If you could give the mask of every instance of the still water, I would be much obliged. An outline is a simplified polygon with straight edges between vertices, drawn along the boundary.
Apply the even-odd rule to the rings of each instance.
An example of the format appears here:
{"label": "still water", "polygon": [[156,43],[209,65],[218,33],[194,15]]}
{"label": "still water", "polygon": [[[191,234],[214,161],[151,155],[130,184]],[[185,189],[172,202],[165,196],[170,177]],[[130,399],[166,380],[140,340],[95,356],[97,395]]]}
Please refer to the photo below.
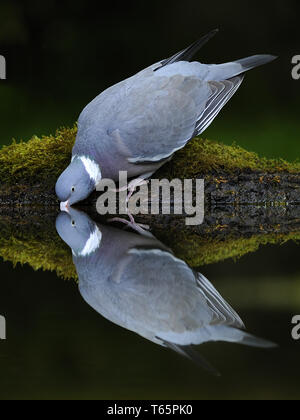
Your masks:
{"label": "still water", "polygon": [[[141,399],[294,398],[300,397],[298,381],[300,370],[298,359],[300,342],[294,341],[291,336],[293,315],[300,314],[300,271],[297,218],[292,219],[290,227],[273,227],[274,214],[269,217],[269,224],[263,227],[259,222],[269,215],[261,214],[258,222],[254,217],[228,229],[215,215],[208,214],[200,231],[171,234],[171,229],[164,226],[152,230],[153,236],[142,236],[119,226],[97,223],[84,212],[74,210],[71,215],[57,213],[56,209],[31,211],[3,211],[0,218],[1,241],[0,254],[6,261],[1,262],[0,314],[6,317],[8,339],[0,341],[0,398],[111,399]],[[241,341],[261,348],[237,344]],[[268,348],[272,343],[276,343],[278,348]],[[244,322],[247,333],[241,330]]]}

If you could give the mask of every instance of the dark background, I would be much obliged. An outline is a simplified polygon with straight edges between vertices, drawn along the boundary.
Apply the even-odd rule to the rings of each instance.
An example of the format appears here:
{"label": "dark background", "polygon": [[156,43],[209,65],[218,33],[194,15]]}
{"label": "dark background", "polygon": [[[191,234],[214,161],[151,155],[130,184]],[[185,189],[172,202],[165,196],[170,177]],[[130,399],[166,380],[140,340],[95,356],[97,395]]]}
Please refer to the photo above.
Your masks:
{"label": "dark background", "polygon": [[66,1],[46,0],[42,2],[35,0],[20,1],[0,0],[0,53],[7,58],[7,80],[0,82],[2,143],[10,142],[11,137],[26,139],[34,134],[46,134],[63,125],[72,125],[85,105],[105,88],[149,65],[178,51],[212,29],[220,28],[221,32],[196,57],[204,62],[223,62],[258,53],[271,53],[279,56],[278,61],[262,68],[252,71],[245,80],[244,85],[205,135],[211,138],[231,143],[235,141],[244,146],[268,156],[282,156],[293,160],[300,149],[297,134],[298,99],[300,90],[300,81],[294,81],[291,76],[291,58],[300,53],[298,21],[300,6],[296,0],[278,1],[218,1],[213,2],[194,0],[184,2],[176,0],[132,2]]}
{"label": "dark background", "polygon": [[300,399],[299,383],[300,367],[299,360],[300,342],[291,339],[292,317],[300,312],[300,288],[299,247],[295,244],[289,243],[279,247],[268,246],[253,254],[249,254],[237,262],[230,261],[199,268],[234,308],[242,318],[249,332],[276,342],[281,347],[273,350],[264,350],[223,343],[211,343],[200,346],[196,349],[223,374],[219,379],[211,376],[189,361],[169,350],[164,349],[104,319],[83,301],[74,282],[61,280],[53,273],[34,272],[31,268],[18,266],[13,272],[11,263],[1,263],[0,300],[0,313],[5,314],[7,321],[7,341],[0,341],[0,399],[207,399]]}
{"label": "dark background", "polygon": [[[249,73],[242,87],[204,136],[231,144],[234,140],[242,146],[267,156],[297,159],[300,153],[299,128],[300,81],[294,81],[291,76],[291,58],[300,53],[299,20],[300,5],[298,1],[167,1],[135,2],[53,1],[0,1],[0,53],[7,58],[7,80],[0,80],[0,144],[9,144],[12,137],[25,140],[34,135],[49,134],[61,125],[73,125],[83,107],[103,89],[149,65],[180,50],[210,30],[219,27],[222,32],[200,52],[198,58],[204,62],[221,62],[259,53],[271,53],[279,56],[278,61]],[[280,350],[268,352],[224,344],[204,346],[199,350],[224,374],[220,380],[207,376],[187,361],[148,342],[104,320],[83,302],[74,282],[65,282],[50,273],[33,272],[29,267],[18,267],[14,270],[9,262],[0,264],[0,314],[5,314],[8,322],[8,340],[0,343],[0,398],[273,398],[299,398],[299,344],[292,341],[290,336],[292,316],[300,312],[300,290],[299,249],[296,244],[286,244],[282,247],[267,247],[254,254],[245,257],[237,263],[227,262],[200,268],[246,321],[249,331],[280,343]]]}

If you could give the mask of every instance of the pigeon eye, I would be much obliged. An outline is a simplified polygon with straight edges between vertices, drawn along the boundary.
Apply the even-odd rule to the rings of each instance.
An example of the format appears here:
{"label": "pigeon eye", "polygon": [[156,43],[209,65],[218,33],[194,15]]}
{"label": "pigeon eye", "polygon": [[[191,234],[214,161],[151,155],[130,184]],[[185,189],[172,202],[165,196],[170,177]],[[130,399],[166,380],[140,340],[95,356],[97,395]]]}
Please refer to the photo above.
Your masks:
{"label": "pigeon eye", "polygon": [[73,219],[71,223],[73,227],[76,225],[75,221]]}
{"label": "pigeon eye", "polygon": [[75,188],[74,185],[71,189],[72,192],[75,192]]}

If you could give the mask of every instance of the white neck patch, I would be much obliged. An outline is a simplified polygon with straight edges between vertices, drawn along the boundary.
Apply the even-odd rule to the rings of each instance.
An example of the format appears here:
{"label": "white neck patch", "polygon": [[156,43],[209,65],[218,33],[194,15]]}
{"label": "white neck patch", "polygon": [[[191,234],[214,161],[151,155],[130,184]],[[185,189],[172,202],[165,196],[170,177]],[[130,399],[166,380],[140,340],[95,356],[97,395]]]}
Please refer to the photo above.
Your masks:
{"label": "white neck patch", "polygon": [[94,252],[99,248],[101,242],[102,236],[102,235],[100,231],[96,225],[95,231],[91,233],[91,234],[85,245],[83,249],[79,254],[79,256],[85,257],[88,256]]}
{"label": "white neck patch", "polygon": [[88,157],[84,156],[80,156],[79,158],[82,162],[84,166],[86,171],[89,175],[91,179],[95,182],[96,185],[101,181],[102,177],[100,168],[98,164],[93,160]]}

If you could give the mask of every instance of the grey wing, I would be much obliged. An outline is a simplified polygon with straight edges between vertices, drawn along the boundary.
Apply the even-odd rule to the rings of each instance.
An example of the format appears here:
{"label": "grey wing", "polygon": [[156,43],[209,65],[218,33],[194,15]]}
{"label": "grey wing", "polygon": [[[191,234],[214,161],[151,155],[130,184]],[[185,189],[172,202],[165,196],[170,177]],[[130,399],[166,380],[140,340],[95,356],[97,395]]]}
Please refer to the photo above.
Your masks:
{"label": "grey wing", "polygon": [[207,302],[214,314],[214,319],[212,324],[223,324],[225,325],[243,329],[245,328],[244,323],[236,312],[224,299],[209,281],[207,278],[200,273],[195,273],[196,282],[199,290],[205,297]]}
{"label": "grey wing", "polygon": [[130,320],[131,328],[140,333],[144,329],[152,332],[153,339],[159,331],[167,332],[171,330],[178,331],[183,329],[182,321],[186,316],[194,311],[201,312],[201,316],[197,318],[197,325],[210,322],[211,316],[210,310],[205,307],[205,299],[201,296],[193,293],[196,289],[196,285],[193,281],[193,272],[182,261],[178,260],[170,253],[160,249],[150,249],[132,248],[118,263],[111,278],[115,296],[121,296],[118,300],[118,311],[123,314],[124,319]]}
{"label": "grey wing", "polygon": [[203,113],[207,102],[211,96],[212,90],[207,82],[203,82],[196,77],[185,77],[181,75],[175,75],[170,77],[157,75],[146,79],[135,85],[129,92],[127,97],[116,116],[110,128],[111,135],[118,131],[120,148],[130,163],[157,162],[169,157],[177,150],[183,147],[192,138],[199,115]]}
{"label": "grey wing", "polygon": [[240,86],[244,78],[244,75],[241,75],[227,80],[221,81],[215,81],[209,82],[214,92],[207,104],[204,112],[201,117],[197,122],[194,135],[196,136],[201,134],[212,122],[216,117],[221,110],[231,98]]}
{"label": "grey wing", "polygon": [[190,139],[204,131],[239,87],[243,78],[239,77],[219,82],[206,82],[195,76],[183,76],[178,74],[170,77],[164,76],[159,76],[148,78],[133,88],[126,102],[112,123],[111,134],[117,131],[121,146],[120,151],[125,154],[130,163],[157,162],[169,158],[175,152],[185,146]]}
{"label": "grey wing", "polygon": [[[123,297],[119,300],[118,309],[136,325],[136,331],[139,325],[146,326],[148,330],[154,331],[156,336],[167,341],[180,343],[181,342],[196,343],[203,327],[211,325],[223,325],[234,326],[239,328],[243,327],[243,323],[236,313],[227,303],[208,280],[188,267],[186,263],[168,252],[160,249],[146,249],[132,248],[119,263],[111,280],[115,284],[114,293]],[[132,312],[129,317],[129,307]]]}

